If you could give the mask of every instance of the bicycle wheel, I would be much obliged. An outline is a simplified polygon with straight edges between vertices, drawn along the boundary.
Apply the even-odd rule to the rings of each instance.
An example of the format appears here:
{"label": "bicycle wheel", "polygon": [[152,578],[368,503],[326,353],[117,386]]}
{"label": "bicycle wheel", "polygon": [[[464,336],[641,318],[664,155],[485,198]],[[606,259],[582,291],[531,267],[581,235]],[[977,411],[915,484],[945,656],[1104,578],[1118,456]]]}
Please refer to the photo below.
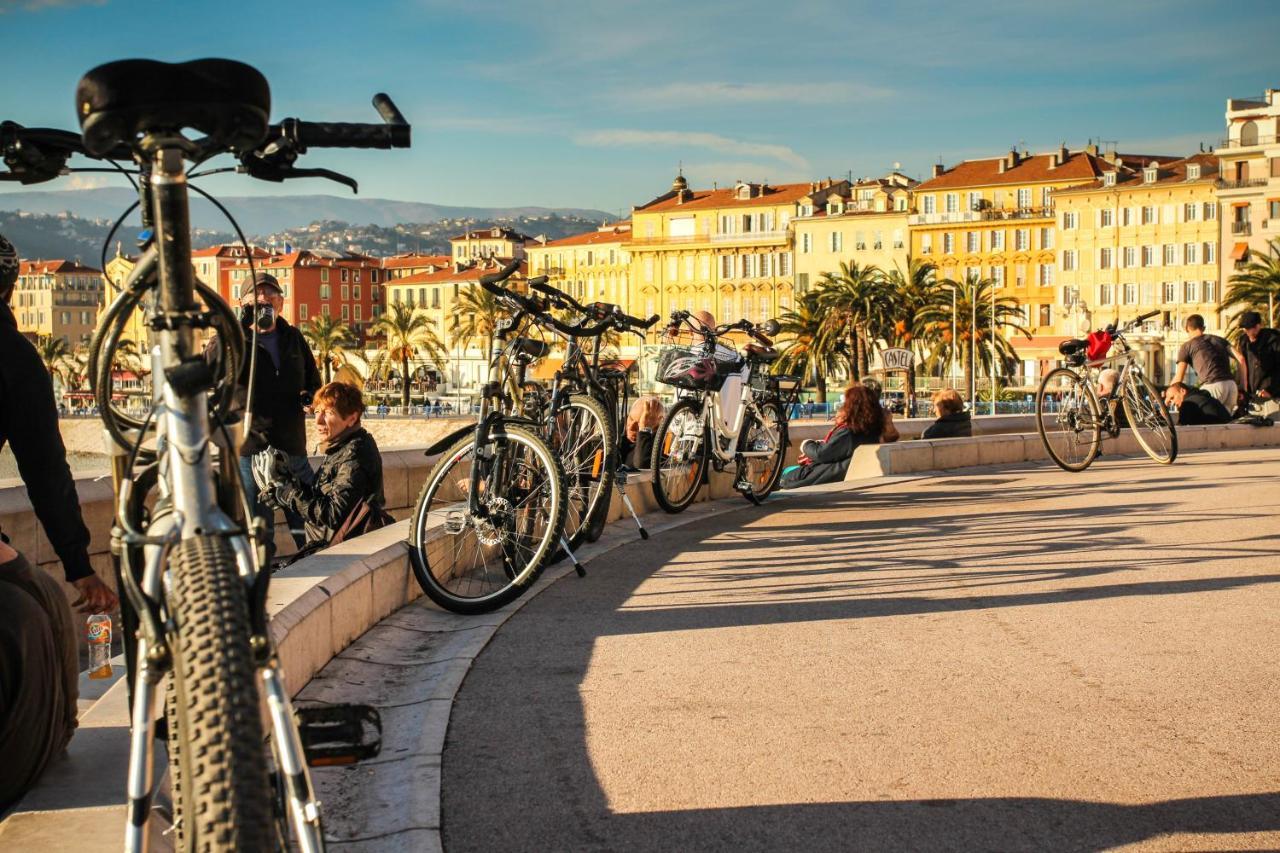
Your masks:
{"label": "bicycle wheel", "polygon": [[552,419],[548,427],[548,444],[564,468],[566,487],[566,510],[563,534],[571,549],[577,547],[585,540],[602,514],[606,512],[616,471],[609,461],[616,454],[616,438],[610,417],[600,402],[586,395],[573,395],[568,402]]}
{"label": "bicycle wheel", "polygon": [[653,493],[660,506],[669,513],[680,513],[692,503],[699,491],[706,466],[708,450],[701,400],[685,398],[680,400],[668,411],[655,437],[651,468],[653,472]]}
{"label": "bicycle wheel", "polygon": [[1138,442],[1153,461],[1162,464],[1172,464],[1178,451],[1176,431],[1168,410],[1155,387],[1146,376],[1131,370],[1123,387],[1122,404],[1130,426]]}
{"label": "bicycle wheel", "polygon": [[[562,533],[566,502],[563,470],[545,441],[523,427],[505,424],[501,438],[491,434],[477,452],[474,436],[464,437],[442,456],[425,483],[414,510],[410,555],[415,576],[424,592],[441,607],[460,613],[488,612],[520,596],[538,576]],[[469,497],[473,471],[477,478],[479,512],[472,512]]]}
{"label": "bicycle wheel", "polygon": [[[1102,424],[1097,399],[1087,380],[1070,368],[1060,367],[1047,374],[1038,389],[1036,401],[1036,425],[1046,450],[1055,463],[1065,470],[1075,472],[1084,471],[1098,455],[1101,443]],[[1055,411],[1049,411],[1054,393],[1061,397]]]}
{"label": "bicycle wheel", "polygon": [[739,451],[769,451],[771,455],[756,457],[739,457],[741,477],[751,488],[742,490],[743,497],[755,504],[761,504],[775,488],[784,465],[785,456],[788,446],[788,427],[781,405],[775,401],[766,401],[758,405],[758,413],[750,416],[739,445]]}
{"label": "bicycle wheel", "polygon": [[168,595],[168,615],[177,628],[170,636],[173,687],[166,710],[174,796],[174,822],[179,850],[221,851],[268,850],[275,839],[265,746],[256,685],[256,669],[250,647],[250,628],[245,589],[230,545],[224,537],[204,536],[182,540],[174,549],[172,579]]}

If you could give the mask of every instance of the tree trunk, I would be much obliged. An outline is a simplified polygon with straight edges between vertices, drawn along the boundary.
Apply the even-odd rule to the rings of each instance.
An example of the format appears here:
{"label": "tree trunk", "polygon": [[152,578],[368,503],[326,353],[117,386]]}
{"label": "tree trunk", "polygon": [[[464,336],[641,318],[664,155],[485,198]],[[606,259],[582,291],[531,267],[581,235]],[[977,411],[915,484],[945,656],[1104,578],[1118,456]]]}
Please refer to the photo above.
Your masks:
{"label": "tree trunk", "polygon": [[849,335],[850,350],[849,354],[850,376],[852,382],[859,382],[861,379],[859,349],[860,342],[857,330],[851,324]]}
{"label": "tree trunk", "polygon": [[327,352],[324,357],[324,373],[325,383],[328,384],[332,381],[331,369],[332,371],[331,357]]}
{"label": "tree trunk", "polygon": [[915,393],[916,383],[915,368],[914,364],[907,370],[904,385],[905,392],[904,397],[904,413],[905,417],[910,418],[915,416]]}
{"label": "tree trunk", "polygon": [[409,413],[409,408],[411,403],[409,373],[409,360],[407,354],[403,354],[401,359],[402,367],[402,406],[406,415]]}
{"label": "tree trunk", "polygon": [[975,348],[972,341],[968,347],[967,370],[967,374],[968,395],[970,400],[975,399],[976,379],[976,357]]}

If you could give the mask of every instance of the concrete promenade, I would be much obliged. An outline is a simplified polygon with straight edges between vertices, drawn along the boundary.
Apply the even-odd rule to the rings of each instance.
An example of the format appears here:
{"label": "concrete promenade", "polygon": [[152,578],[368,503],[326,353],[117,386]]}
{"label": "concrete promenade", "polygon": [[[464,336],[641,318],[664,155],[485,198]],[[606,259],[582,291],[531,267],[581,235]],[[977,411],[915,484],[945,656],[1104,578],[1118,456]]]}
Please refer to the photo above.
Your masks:
{"label": "concrete promenade", "polygon": [[455,700],[443,752],[440,825],[446,851],[603,850],[1252,850],[1280,848],[1279,702],[1280,572],[1276,557],[1280,464],[1273,449],[1199,452],[1165,468],[1137,458],[1104,458],[1082,475],[1034,464],[912,479],[871,490],[812,493],[717,515],[620,548],[594,563],[590,577],[556,582],[509,619],[475,660]]}

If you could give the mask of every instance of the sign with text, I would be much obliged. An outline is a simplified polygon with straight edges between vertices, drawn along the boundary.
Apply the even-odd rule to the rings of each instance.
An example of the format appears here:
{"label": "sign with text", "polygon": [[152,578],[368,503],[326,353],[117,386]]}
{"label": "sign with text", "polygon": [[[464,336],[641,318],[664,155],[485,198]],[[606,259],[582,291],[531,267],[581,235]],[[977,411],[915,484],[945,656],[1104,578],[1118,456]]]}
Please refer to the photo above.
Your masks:
{"label": "sign with text", "polygon": [[891,348],[881,351],[881,358],[882,370],[886,372],[893,371],[911,371],[913,366],[913,355],[910,350],[903,348]]}

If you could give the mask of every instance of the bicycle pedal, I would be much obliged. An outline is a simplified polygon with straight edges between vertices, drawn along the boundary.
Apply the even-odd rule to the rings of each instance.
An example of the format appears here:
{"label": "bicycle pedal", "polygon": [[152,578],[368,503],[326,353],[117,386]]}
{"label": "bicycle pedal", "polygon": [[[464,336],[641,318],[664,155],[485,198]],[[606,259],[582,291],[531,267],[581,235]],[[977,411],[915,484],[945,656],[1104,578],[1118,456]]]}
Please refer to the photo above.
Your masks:
{"label": "bicycle pedal", "polygon": [[379,712],[373,706],[358,704],[342,704],[295,708],[295,721],[308,766],[326,766],[349,765],[379,755],[382,741],[382,726]]}

